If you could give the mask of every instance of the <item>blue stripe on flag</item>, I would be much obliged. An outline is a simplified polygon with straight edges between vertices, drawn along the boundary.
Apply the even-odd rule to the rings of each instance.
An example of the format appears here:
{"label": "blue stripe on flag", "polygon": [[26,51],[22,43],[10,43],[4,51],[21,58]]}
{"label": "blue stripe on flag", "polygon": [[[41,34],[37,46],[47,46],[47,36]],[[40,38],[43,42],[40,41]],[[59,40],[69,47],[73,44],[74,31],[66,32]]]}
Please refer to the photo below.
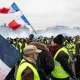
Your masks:
{"label": "blue stripe on flag", "polygon": [[21,18],[25,21],[23,22],[27,23],[29,26],[30,24],[24,15],[21,16]]}
{"label": "blue stripe on flag", "polygon": [[15,11],[19,11],[20,10],[16,4],[15,1],[11,6]]}
{"label": "blue stripe on flag", "polygon": [[23,54],[19,53],[19,51],[14,48],[9,42],[0,35],[0,58],[8,67],[12,68],[20,59],[21,57],[22,59],[22,55]]}

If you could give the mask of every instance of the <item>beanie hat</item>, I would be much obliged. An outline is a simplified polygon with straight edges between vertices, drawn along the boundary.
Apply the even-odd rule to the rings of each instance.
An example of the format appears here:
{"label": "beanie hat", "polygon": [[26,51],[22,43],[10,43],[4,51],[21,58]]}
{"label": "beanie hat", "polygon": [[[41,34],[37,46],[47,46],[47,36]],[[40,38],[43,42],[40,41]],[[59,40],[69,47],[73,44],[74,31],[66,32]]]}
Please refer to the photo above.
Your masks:
{"label": "beanie hat", "polygon": [[53,40],[54,42],[55,43],[59,45],[62,45],[63,44],[63,40],[64,38],[62,34],[57,35]]}

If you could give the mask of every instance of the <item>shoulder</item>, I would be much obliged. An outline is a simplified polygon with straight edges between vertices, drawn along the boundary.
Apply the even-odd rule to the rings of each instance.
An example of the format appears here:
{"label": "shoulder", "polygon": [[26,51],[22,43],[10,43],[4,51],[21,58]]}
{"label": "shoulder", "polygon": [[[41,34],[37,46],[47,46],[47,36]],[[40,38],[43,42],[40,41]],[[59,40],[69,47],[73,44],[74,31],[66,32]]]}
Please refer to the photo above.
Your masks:
{"label": "shoulder", "polygon": [[31,68],[28,67],[22,72],[22,76],[24,74],[28,74],[32,73],[32,72]]}
{"label": "shoulder", "polygon": [[63,51],[60,51],[57,57],[60,58],[68,58],[68,54]]}
{"label": "shoulder", "polygon": [[33,76],[34,78],[33,74],[34,75],[32,70],[28,67],[23,71],[21,77],[22,75],[22,80],[28,79],[26,80],[33,80]]}

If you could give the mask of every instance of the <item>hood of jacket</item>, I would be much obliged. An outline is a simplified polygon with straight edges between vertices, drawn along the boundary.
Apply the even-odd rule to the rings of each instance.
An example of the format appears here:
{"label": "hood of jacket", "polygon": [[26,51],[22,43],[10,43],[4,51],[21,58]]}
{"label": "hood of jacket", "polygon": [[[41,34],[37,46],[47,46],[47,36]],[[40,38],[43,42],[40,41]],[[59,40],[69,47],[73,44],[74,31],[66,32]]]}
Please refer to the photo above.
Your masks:
{"label": "hood of jacket", "polygon": [[46,46],[45,44],[38,42],[30,42],[29,45],[34,45],[39,49],[49,51],[49,50]]}

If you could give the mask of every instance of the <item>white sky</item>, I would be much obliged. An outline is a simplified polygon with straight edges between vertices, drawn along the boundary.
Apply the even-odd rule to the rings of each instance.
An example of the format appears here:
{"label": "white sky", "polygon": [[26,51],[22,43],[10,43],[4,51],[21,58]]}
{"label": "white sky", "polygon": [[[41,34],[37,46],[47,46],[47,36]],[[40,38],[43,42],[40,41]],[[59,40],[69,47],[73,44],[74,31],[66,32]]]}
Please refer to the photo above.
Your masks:
{"label": "white sky", "polygon": [[[72,27],[76,26],[80,27],[80,0],[14,0],[14,1],[18,6],[26,17],[31,24],[35,30],[40,29],[46,29],[48,27],[59,25],[69,26]],[[17,18],[15,17],[21,15],[21,13],[19,12],[17,13],[5,15],[6,14],[0,14],[0,24],[7,23],[11,21],[11,20]],[[12,4],[13,0],[0,0],[0,8],[4,7],[8,7]]]}

